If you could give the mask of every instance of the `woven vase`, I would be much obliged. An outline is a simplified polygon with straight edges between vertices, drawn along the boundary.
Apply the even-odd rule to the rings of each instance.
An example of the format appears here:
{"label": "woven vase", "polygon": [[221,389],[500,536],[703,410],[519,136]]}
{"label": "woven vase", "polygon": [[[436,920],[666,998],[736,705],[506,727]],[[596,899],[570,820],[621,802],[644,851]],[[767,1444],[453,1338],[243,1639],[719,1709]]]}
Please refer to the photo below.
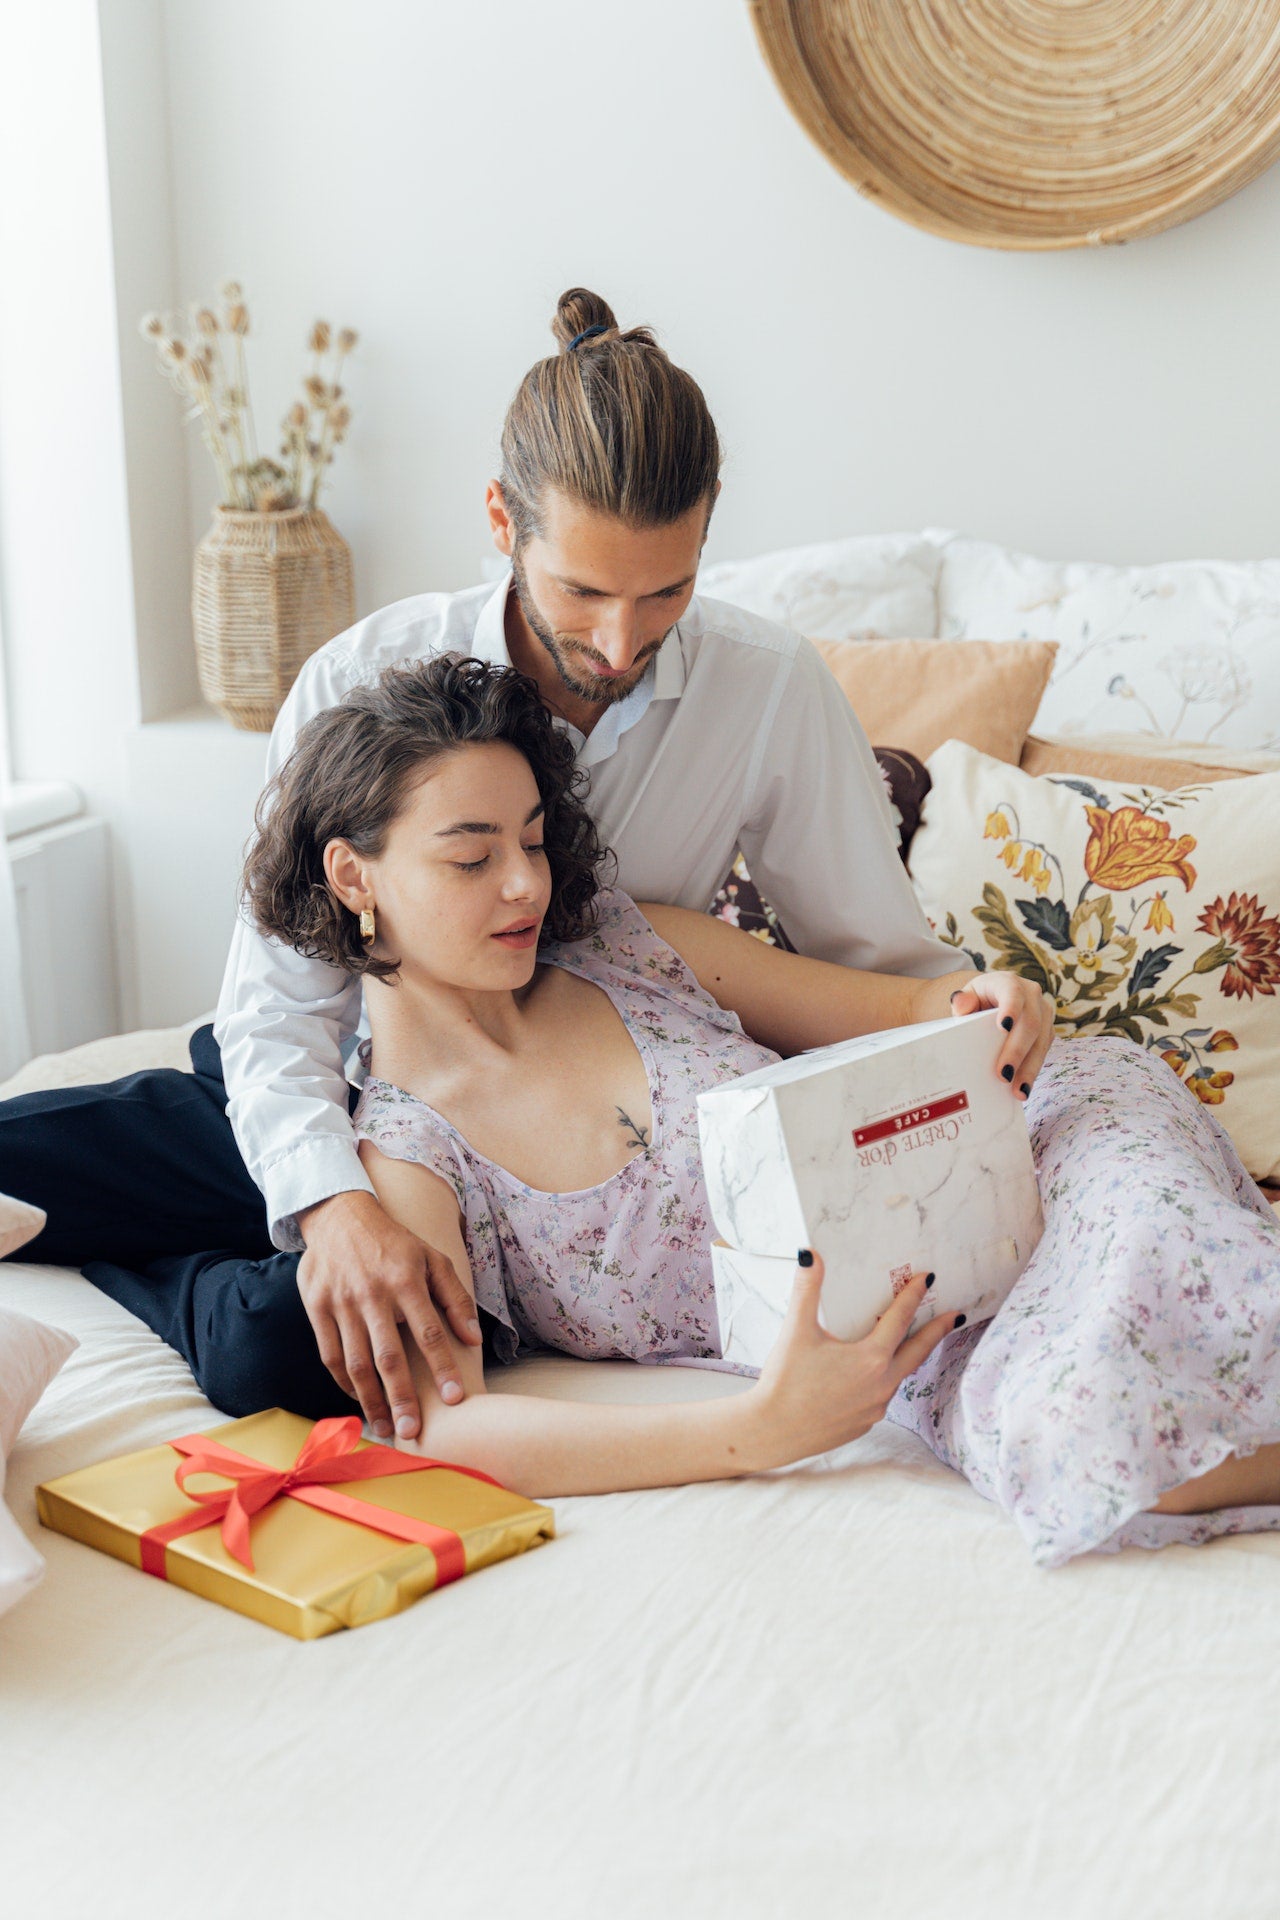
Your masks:
{"label": "woven vase", "polygon": [[275,512],[256,512],[217,507],[212,526],[196,548],[192,608],[200,687],[207,701],[241,730],[268,732],[305,659],[355,620],[351,551],[320,508],[304,508]]}

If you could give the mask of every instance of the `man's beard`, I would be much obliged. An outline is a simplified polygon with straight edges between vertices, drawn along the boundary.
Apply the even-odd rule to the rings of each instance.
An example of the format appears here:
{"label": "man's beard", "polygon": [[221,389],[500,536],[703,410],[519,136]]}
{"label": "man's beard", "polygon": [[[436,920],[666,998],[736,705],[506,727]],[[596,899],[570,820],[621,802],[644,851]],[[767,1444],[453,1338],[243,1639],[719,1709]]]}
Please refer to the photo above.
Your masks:
{"label": "man's beard", "polygon": [[586,665],[578,667],[574,664],[574,654],[600,658],[571,640],[557,636],[545,620],[532,597],[518,551],[512,555],[513,581],[525,621],[548,655],[562,684],[578,699],[603,707],[620,702],[633,690],[674,627],[658,641],[649,645],[625,677],[602,677]]}

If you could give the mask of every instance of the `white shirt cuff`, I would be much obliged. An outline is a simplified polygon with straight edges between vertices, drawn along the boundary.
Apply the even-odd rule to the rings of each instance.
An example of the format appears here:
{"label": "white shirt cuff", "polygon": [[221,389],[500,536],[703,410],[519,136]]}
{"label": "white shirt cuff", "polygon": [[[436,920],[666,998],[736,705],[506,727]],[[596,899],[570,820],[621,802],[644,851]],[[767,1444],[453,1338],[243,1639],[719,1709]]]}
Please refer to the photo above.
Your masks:
{"label": "white shirt cuff", "polygon": [[360,1160],[353,1140],[334,1138],[311,1140],[288,1153],[263,1172],[263,1183],[273,1243],[283,1251],[301,1251],[304,1244],[297,1220],[299,1213],[340,1192],[351,1191],[375,1192]]}

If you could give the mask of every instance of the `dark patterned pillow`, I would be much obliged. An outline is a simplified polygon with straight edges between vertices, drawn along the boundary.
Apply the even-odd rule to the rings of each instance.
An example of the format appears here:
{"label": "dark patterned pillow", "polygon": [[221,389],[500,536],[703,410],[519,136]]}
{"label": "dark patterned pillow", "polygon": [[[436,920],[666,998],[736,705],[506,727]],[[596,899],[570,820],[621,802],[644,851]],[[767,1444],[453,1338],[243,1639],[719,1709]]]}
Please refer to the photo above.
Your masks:
{"label": "dark patterned pillow", "polygon": [[887,789],[891,808],[898,833],[899,851],[904,864],[907,860],[911,841],[920,823],[924,801],[931,788],[931,777],[925,764],[914,755],[904,750],[886,747],[873,750]]}
{"label": "dark patterned pillow", "polygon": [[[875,748],[874,753],[886,786],[898,834],[900,855],[905,863],[910,843],[920,821],[923,803],[932,782],[926,766],[911,753],[891,748]],[[740,853],[709,908],[710,913],[788,951],[796,951],[768,902],[759,894]]]}

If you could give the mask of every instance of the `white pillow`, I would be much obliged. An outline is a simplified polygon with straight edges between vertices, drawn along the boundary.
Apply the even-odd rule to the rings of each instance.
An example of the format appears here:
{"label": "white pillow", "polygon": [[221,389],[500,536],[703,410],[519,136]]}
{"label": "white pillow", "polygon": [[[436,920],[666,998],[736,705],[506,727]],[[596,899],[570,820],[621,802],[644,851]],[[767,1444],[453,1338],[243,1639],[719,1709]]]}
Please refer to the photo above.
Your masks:
{"label": "white pillow", "polygon": [[40,1208],[0,1193],[0,1260],[15,1252],[38,1234],[45,1225],[46,1215]]}
{"label": "white pillow", "polygon": [[1123,732],[1265,752],[1280,751],[1280,559],[1251,562],[1177,562],[1141,567],[1045,561],[978,540],[938,533],[942,563],[938,590],[939,632],[943,638],[1054,640],[1060,651],[1032,730],[1039,734]]}
{"label": "white pillow", "polygon": [[936,545],[921,535],[862,536],[775,552],[748,561],[720,563],[705,567],[698,577],[697,592],[734,604],[811,637],[836,640],[931,637],[938,632],[937,584],[942,555]]}
{"label": "white pillow", "polygon": [[0,1306],[0,1615],[40,1580],[45,1564],[41,1555],[34,1549],[3,1502],[6,1458],[25,1420],[51,1380],[78,1343],[69,1333],[47,1326],[23,1314]]}

